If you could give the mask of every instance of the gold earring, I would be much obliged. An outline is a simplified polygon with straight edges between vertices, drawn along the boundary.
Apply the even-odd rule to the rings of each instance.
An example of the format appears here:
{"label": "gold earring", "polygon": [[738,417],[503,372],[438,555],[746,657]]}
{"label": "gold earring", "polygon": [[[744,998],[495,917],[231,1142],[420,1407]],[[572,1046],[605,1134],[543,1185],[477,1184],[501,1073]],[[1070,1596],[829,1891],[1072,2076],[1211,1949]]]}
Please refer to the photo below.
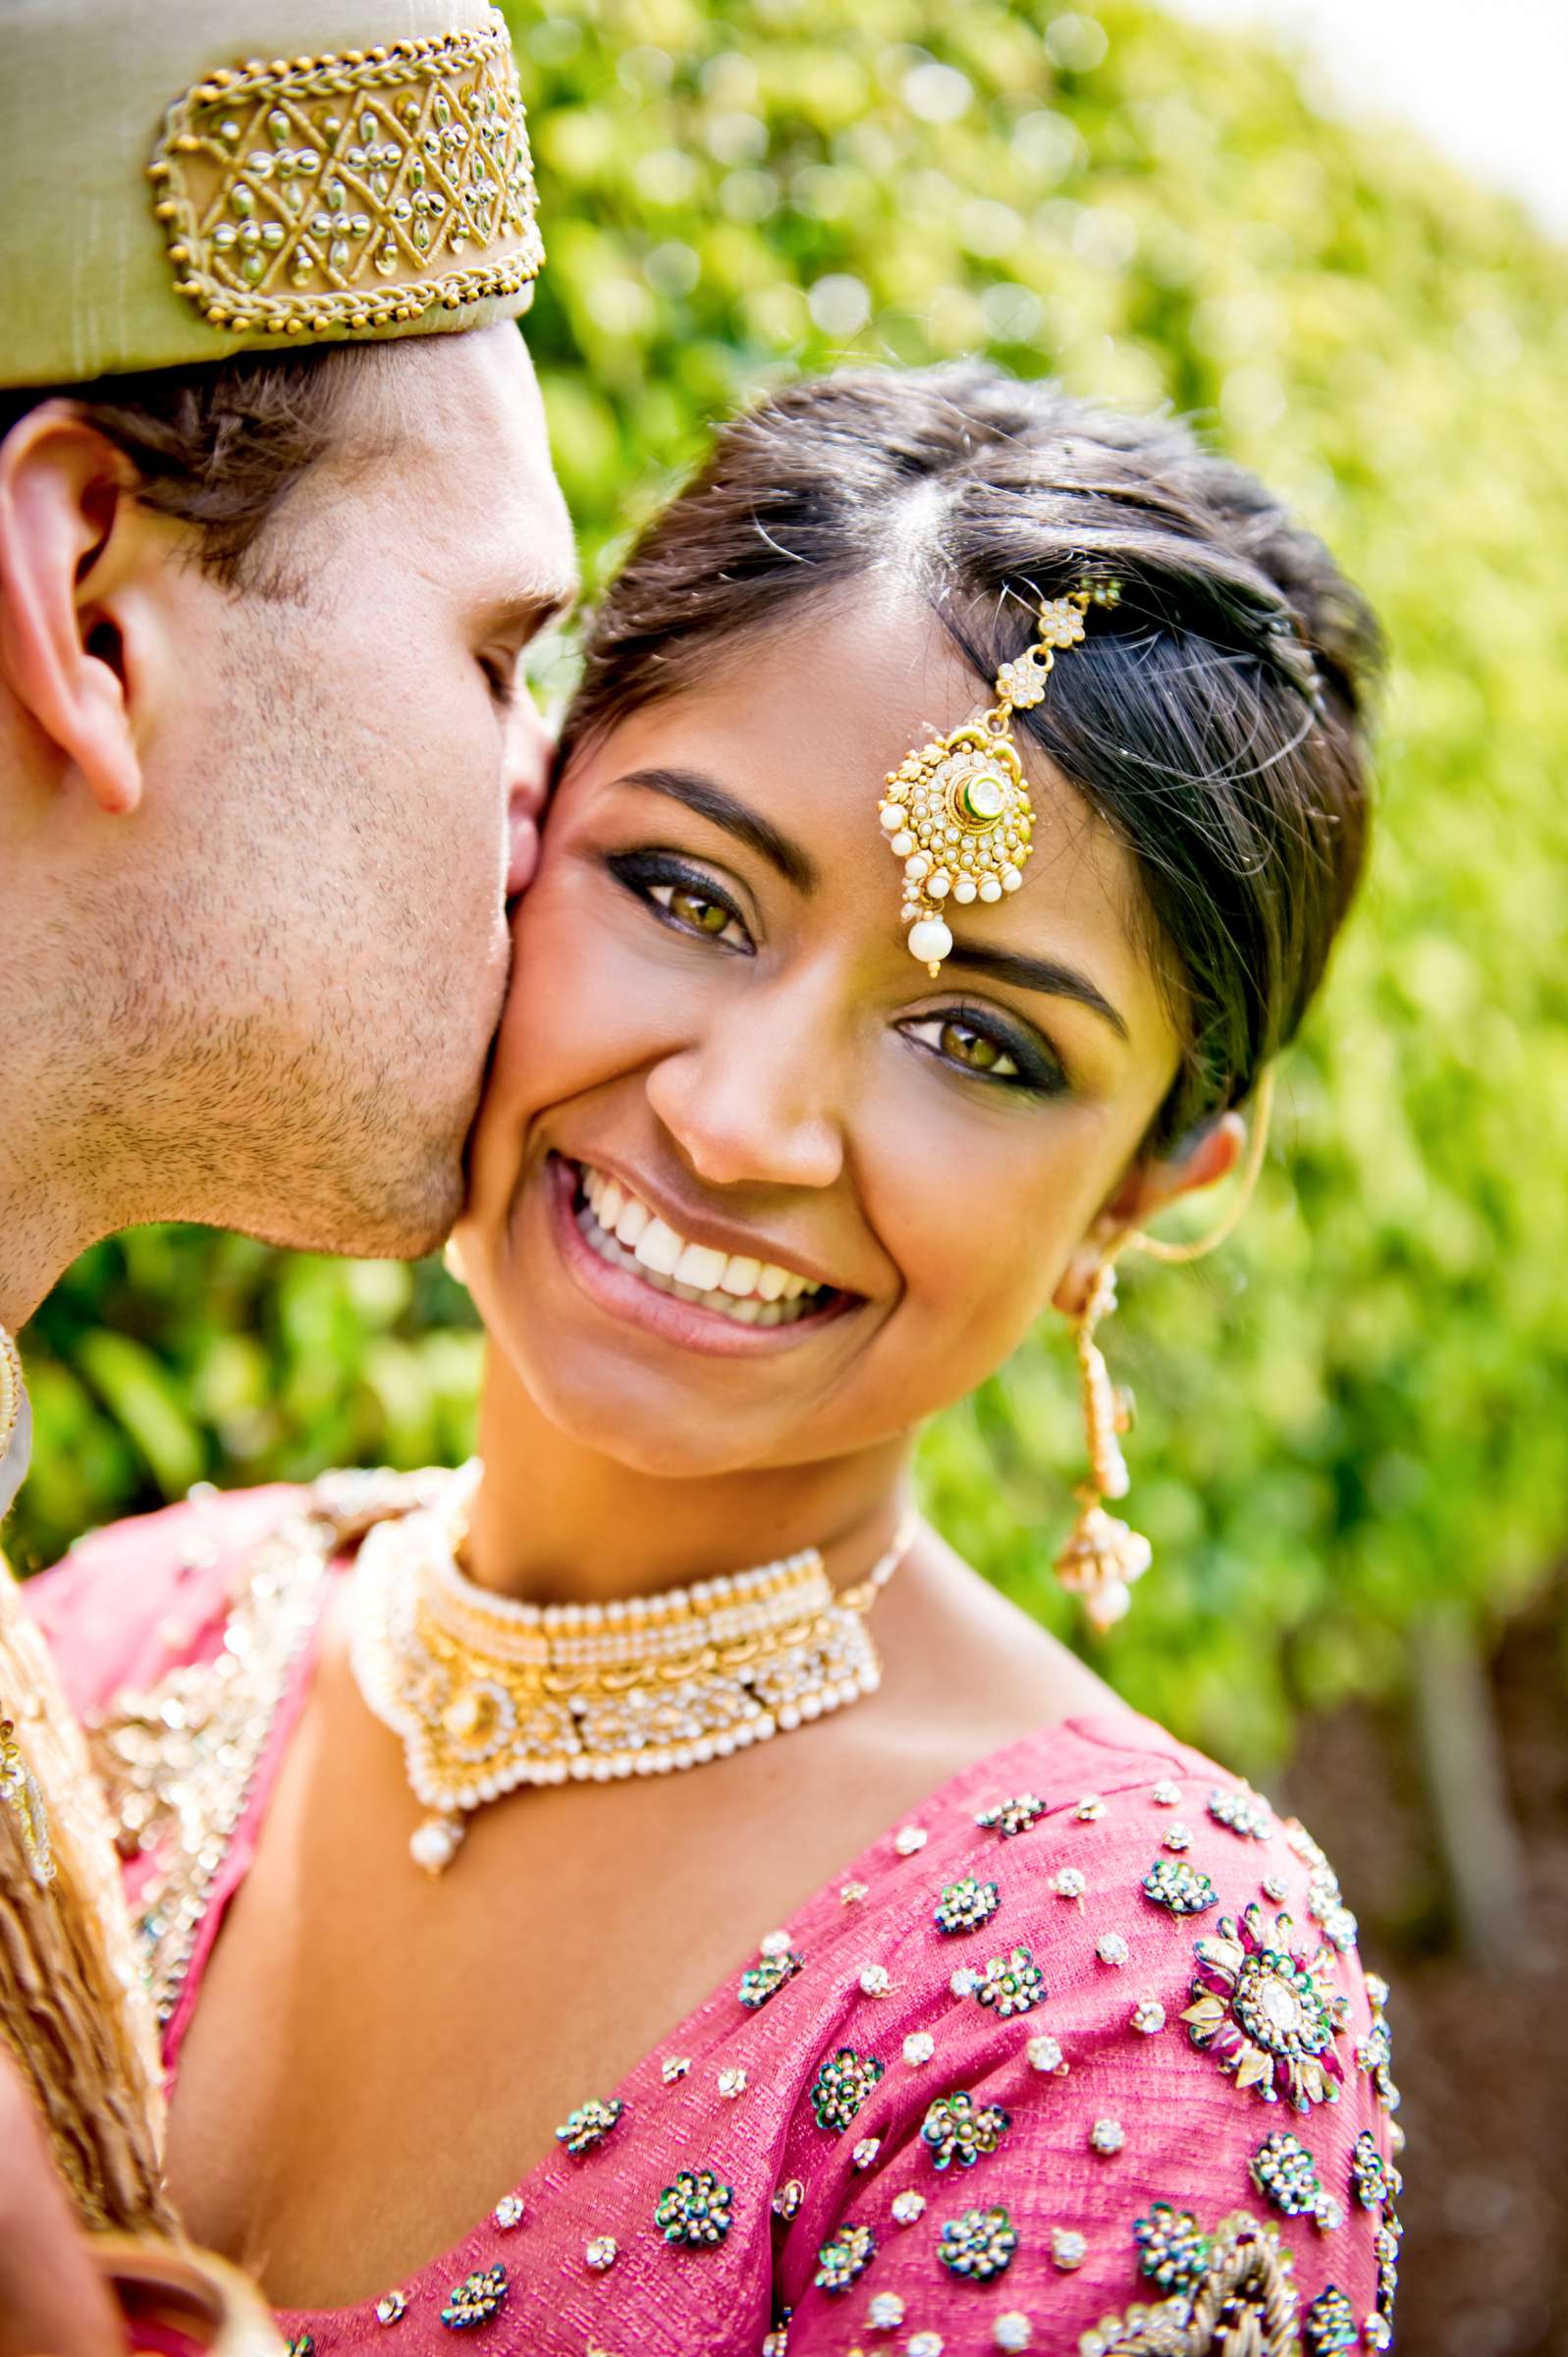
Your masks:
{"label": "gold earring", "polygon": [[908,929],[908,948],[935,978],[954,943],[944,913],[946,904],[996,903],[1019,888],[1032,849],[1033,811],[1011,724],[1013,711],[1031,708],[1043,699],[1056,651],[1082,642],[1089,606],[1113,607],[1120,599],[1120,582],[1083,580],[1065,596],[1039,604],[1037,642],[997,672],[992,709],[907,754],[898,768],[888,773],[880,797],[879,822],[905,873],[901,917]]}
{"label": "gold earring", "polygon": [[1131,1485],[1119,1439],[1132,1422],[1130,1396],[1114,1387],[1095,1336],[1100,1321],[1116,1307],[1115,1254],[1119,1244],[1107,1253],[1096,1270],[1074,1328],[1091,1474],[1075,1491],[1080,1509],[1072,1531],[1055,1563],[1056,1575],[1064,1589],[1080,1598],[1091,1625],[1103,1632],[1127,1613],[1132,1583],[1150,1567],[1153,1553],[1148,1539],[1106,1511],[1103,1500],[1123,1498]]}
{"label": "gold earring", "polygon": [[1074,1491],[1081,1510],[1054,1568],[1063,1588],[1081,1598],[1087,1619],[1102,1632],[1127,1614],[1132,1584],[1150,1567],[1153,1553],[1147,1538],[1105,1510],[1104,1500],[1123,1498],[1131,1485],[1119,1438],[1132,1424],[1131,1394],[1112,1385],[1095,1335],[1099,1322],[1116,1308],[1115,1259],[1122,1250],[1137,1250],[1163,1262],[1181,1264],[1201,1259],[1223,1243],[1235,1229],[1253,1196],[1267,1150],[1274,1098],[1274,1072],[1270,1065],[1259,1077],[1248,1148],[1233,1199],[1218,1222],[1204,1237],[1176,1244],[1131,1230],[1112,1242],[1095,1271],[1074,1328],[1091,1475]]}

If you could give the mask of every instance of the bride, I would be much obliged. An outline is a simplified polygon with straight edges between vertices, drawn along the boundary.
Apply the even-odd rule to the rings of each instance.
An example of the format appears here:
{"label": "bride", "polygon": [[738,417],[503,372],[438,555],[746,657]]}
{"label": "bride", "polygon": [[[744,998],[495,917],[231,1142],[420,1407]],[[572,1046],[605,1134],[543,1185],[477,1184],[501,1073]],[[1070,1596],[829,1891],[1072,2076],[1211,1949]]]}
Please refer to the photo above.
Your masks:
{"label": "bride", "polygon": [[80,1705],[94,1712],[172,2079],[169,2184],[191,2234],[259,2278],[298,2351],[433,2350],[456,2329],[498,2355],[1015,2351],[1386,2348],[1398,2235],[1384,1989],[1358,1964],[1354,1921],[1310,1836],[1119,1700],[910,1515],[907,1465],[920,1423],[990,1375],[1052,1305],[1077,1332],[1089,1457],[1062,1574],[1101,1621],[1124,1609],[1147,1551],[1106,1505],[1124,1488],[1116,1405],[1095,1334],[1145,1221],[1248,1159],[1246,1114],[1312,997],[1358,877],[1366,813],[1362,715],[1376,632],[1355,592],[1257,483],[1166,422],[1114,416],[973,364],[906,375],[852,373],[778,394],[723,433],[706,467],[647,532],[596,617],[478,1132],[458,1253],[491,1339],[475,1469],[208,1499],[98,1535],[30,1591]]}

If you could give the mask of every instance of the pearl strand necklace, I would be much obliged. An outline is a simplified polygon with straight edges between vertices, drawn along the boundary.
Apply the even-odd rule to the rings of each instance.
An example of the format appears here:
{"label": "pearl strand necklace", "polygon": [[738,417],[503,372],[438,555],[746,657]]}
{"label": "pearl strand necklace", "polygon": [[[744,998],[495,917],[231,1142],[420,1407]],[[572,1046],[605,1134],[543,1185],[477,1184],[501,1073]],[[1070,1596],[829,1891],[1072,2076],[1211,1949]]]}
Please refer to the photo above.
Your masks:
{"label": "pearl strand necklace", "polygon": [[912,1513],[864,1580],[836,1593],[819,1550],[809,1549],[761,1566],[654,1595],[602,1604],[537,1606],[485,1591],[465,1575],[457,1561],[480,1468],[474,1462],[453,1476],[437,1502],[367,1533],[352,1575],[350,1661],[367,1707],[403,1739],[409,1785],[428,1813],[410,1838],[410,1855],[427,1873],[441,1873],[458,1853],[472,1811],[517,1787],[664,1774],[702,1765],[797,1727],[875,1690],[882,1674],[865,1617],[912,1543],[918,1523]]}

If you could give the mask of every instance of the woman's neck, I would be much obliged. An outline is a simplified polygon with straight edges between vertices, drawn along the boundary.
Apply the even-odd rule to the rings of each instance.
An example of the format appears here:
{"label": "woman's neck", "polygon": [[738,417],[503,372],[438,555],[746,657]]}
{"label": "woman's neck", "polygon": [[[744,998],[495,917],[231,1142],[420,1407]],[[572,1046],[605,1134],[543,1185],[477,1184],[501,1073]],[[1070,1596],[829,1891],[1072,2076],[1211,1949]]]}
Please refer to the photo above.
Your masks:
{"label": "woman's neck", "polygon": [[542,1603],[611,1601],[739,1570],[814,1545],[823,1551],[837,1583],[860,1576],[893,1536],[903,1493],[909,1445],[905,1438],[855,1455],[808,1466],[744,1470],[693,1478],[642,1473],[572,1440],[543,1418],[508,1364],[491,1351],[478,1423],[484,1473],[469,1515],[464,1566],[476,1581],[496,1592]]}

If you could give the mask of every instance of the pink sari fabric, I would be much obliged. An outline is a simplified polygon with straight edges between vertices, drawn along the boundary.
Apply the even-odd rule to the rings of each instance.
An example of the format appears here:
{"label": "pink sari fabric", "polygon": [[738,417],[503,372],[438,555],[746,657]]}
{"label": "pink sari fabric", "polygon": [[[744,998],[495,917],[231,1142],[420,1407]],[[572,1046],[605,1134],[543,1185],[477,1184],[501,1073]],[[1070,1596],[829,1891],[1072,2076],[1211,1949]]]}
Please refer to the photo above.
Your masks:
{"label": "pink sari fabric", "polygon": [[[457,2247],[425,2265],[415,2251],[383,2322],[374,2303],[279,2316],[300,2352],[441,2352],[461,2329],[491,2357],[715,2357],[766,2351],[766,2357],[949,2357],[998,2348],[1114,2349],[1108,2322],[1167,2300],[1201,2298],[1215,2229],[1240,2211],[1278,2234],[1306,2356],[1387,2346],[1396,2245],[1383,1989],[1363,1975],[1331,1871],[1309,1838],[1202,1757],[1126,1709],[1053,1726],[975,1764],[939,1789],[778,1926],[735,1924],[733,1972],[616,2088],[583,2088],[618,2115],[597,2141],[550,2156]],[[121,1688],[213,1655],[249,1555],[296,1498],[275,1490],[194,1503],[98,1534],[27,1591],[80,1710],[103,1711]],[[311,1671],[306,1648],[224,1861],[165,2048],[172,2078],[224,1907],[245,1871]],[[127,1869],[133,1902],[147,1862]]]}

